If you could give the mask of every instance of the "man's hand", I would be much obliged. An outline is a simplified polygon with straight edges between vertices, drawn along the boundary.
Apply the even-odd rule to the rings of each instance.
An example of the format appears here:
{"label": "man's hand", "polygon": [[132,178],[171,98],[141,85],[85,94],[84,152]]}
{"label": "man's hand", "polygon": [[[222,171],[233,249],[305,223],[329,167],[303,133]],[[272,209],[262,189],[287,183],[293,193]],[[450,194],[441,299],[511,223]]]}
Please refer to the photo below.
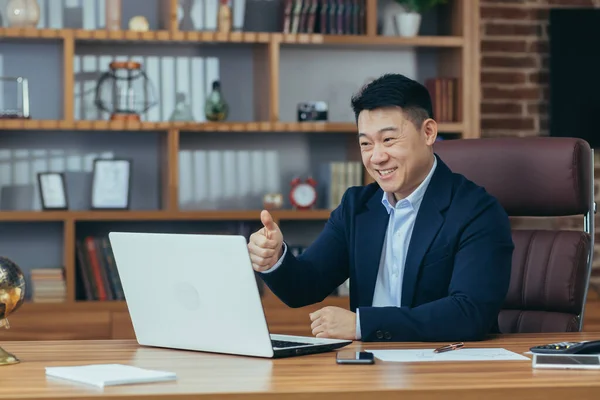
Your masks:
{"label": "man's hand", "polygon": [[250,236],[248,247],[249,252],[252,263],[253,269],[260,272],[268,270],[278,261],[282,254],[283,248],[283,237],[279,228],[268,211],[264,210],[261,213],[261,222],[265,226]]}
{"label": "man's hand", "polygon": [[339,307],[327,306],[310,314],[310,318],[312,322],[311,326],[312,332],[317,338],[326,338],[343,339],[356,340],[356,314],[348,310]]}

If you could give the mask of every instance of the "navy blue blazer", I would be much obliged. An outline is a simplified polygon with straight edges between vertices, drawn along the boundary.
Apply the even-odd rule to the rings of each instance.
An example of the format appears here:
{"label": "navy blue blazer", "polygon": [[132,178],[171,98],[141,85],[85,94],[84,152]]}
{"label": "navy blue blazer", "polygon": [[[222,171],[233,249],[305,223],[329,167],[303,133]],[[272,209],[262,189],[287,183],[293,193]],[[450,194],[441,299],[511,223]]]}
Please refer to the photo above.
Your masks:
{"label": "navy blue blazer", "polygon": [[350,281],[350,310],[359,310],[362,341],[465,341],[480,340],[490,333],[498,332],[498,315],[508,290],[511,271],[511,263],[514,246],[508,216],[497,200],[483,189],[459,174],[453,173],[437,154],[438,164],[423,198],[415,223],[406,259],[400,307],[371,307],[389,215],[381,202],[383,193],[378,184],[373,183],[363,187],[353,187],[347,190],[339,206],[334,210],[317,239],[297,259],[288,251],[281,266],[271,273],[260,275],[269,288],[289,307],[301,307],[322,301],[349,277]]}

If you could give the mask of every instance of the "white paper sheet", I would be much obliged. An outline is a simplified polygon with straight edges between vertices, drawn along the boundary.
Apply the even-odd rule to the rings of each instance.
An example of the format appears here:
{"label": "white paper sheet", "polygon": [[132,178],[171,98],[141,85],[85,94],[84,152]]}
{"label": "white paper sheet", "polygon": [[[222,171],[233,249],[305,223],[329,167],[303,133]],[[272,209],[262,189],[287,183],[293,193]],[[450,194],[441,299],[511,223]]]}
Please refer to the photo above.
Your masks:
{"label": "white paper sheet", "polygon": [[115,385],[152,382],[171,380],[176,379],[176,374],[172,372],[152,370],[144,369],[132,366],[120,364],[97,364],[91,365],[64,367],[46,367],[46,375],[50,376],[101,387]]}
{"label": "white paper sheet", "polygon": [[372,353],[376,356],[375,357],[383,361],[394,362],[419,362],[442,361],[495,361],[518,360],[531,360],[529,358],[502,348],[467,348],[439,353],[434,353],[434,348],[430,349],[408,349],[386,350],[365,350]]}

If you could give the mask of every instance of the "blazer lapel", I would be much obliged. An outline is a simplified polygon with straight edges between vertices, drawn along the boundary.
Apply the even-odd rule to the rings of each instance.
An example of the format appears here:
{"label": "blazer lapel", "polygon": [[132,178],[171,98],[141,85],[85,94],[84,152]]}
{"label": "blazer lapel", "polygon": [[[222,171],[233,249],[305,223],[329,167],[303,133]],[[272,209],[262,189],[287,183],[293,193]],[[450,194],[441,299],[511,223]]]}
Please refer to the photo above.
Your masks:
{"label": "blazer lapel", "polygon": [[389,219],[389,215],[381,202],[383,191],[379,188],[367,203],[368,209],[357,215],[356,220],[355,256],[357,281],[359,288],[359,302],[358,306],[371,306],[374,293],[385,236]]}
{"label": "blazer lapel", "polygon": [[415,222],[406,258],[402,286],[402,295],[401,306],[411,306],[413,299],[416,284],[423,257],[435,238],[444,221],[443,211],[446,209],[450,201],[452,184],[451,181],[451,172],[445,164],[438,157],[436,170],[433,175],[421,203]]}

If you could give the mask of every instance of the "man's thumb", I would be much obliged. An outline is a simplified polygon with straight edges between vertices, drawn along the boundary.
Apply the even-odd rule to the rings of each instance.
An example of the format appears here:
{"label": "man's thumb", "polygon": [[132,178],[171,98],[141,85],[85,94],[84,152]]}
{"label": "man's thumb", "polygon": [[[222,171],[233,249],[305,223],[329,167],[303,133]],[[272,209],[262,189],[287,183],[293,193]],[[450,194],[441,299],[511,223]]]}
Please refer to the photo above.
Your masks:
{"label": "man's thumb", "polygon": [[267,210],[263,210],[261,213],[261,221],[265,228],[269,231],[273,231],[277,229],[276,225],[271,215]]}

